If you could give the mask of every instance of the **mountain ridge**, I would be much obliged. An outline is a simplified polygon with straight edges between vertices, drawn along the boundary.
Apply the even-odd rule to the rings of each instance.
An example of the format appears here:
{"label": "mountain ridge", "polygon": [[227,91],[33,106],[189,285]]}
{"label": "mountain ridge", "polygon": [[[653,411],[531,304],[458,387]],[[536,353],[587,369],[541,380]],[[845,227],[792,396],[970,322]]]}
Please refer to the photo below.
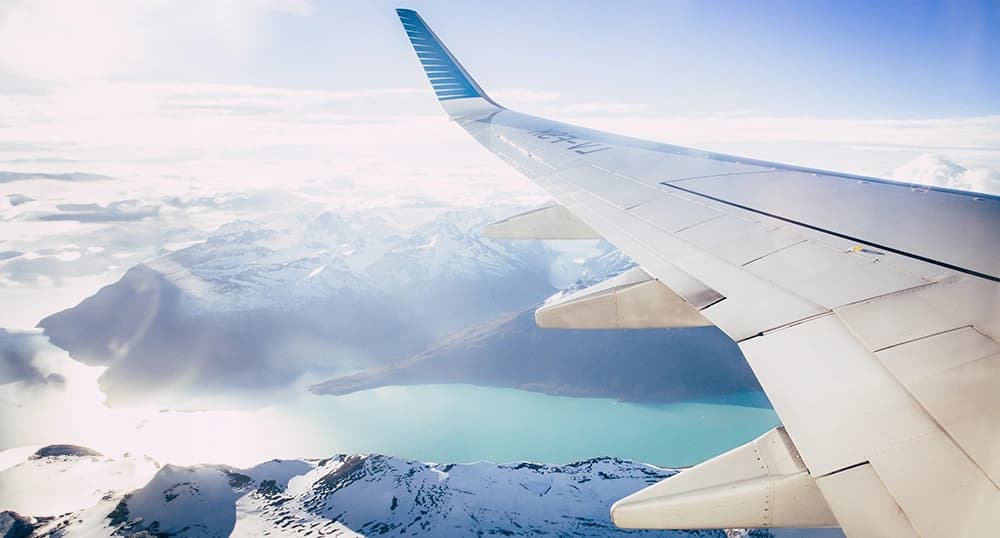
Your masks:
{"label": "mountain ridge", "polygon": [[240,406],[297,385],[301,379],[329,380],[312,386],[315,393],[340,394],[389,384],[460,383],[519,388],[550,394],[615,398],[632,401],[671,401],[758,389],[756,382],[737,347],[717,330],[667,331],[543,331],[535,327],[529,310],[554,293],[553,274],[572,279],[571,291],[601,281],[635,264],[605,243],[574,257],[556,253],[538,241],[498,243],[477,234],[493,216],[480,210],[446,213],[408,232],[398,230],[379,217],[324,212],[292,222],[263,224],[240,220],[223,225],[206,240],[128,270],[118,282],[105,287],[73,308],[48,316],[39,323],[52,343],[87,365],[109,366],[98,380],[111,405],[198,405],[199,399],[235,399]]}
{"label": "mountain ridge", "polygon": [[[628,536],[724,537],[734,535],[724,530],[684,531],[626,531],[613,527],[607,510],[614,500],[679,472],[675,469],[667,469],[617,458],[601,457],[560,465],[527,462],[454,464],[424,463],[381,455],[337,455],[321,460],[271,460],[243,470],[223,465],[161,466],[136,489],[117,488],[96,499],[87,498],[67,513],[47,516],[0,512],[0,530],[8,530],[6,536],[73,537],[127,536],[142,537],[308,536],[325,535],[348,537],[405,534],[411,536],[462,536],[494,534],[508,536]],[[81,484],[61,482],[58,470],[66,465],[67,458],[52,456],[43,459],[51,468],[34,461],[32,479],[55,481],[70,489],[81,489]],[[774,537],[771,531],[742,531],[739,536]],[[73,461],[85,462],[87,457],[78,455]],[[838,536],[823,531],[815,536]],[[786,536],[814,536],[809,532]]]}

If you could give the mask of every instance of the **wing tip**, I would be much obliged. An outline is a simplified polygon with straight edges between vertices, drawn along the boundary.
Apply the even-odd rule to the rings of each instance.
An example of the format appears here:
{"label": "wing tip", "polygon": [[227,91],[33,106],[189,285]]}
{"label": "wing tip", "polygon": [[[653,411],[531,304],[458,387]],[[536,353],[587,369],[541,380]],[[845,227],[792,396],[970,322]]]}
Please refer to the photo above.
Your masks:
{"label": "wing tip", "polygon": [[495,107],[502,108],[487,95],[422,18],[418,12],[410,8],[397,7],[395,11],[430,83],[439,101],[444,102],[453,100],[476,99],[483,100]]}

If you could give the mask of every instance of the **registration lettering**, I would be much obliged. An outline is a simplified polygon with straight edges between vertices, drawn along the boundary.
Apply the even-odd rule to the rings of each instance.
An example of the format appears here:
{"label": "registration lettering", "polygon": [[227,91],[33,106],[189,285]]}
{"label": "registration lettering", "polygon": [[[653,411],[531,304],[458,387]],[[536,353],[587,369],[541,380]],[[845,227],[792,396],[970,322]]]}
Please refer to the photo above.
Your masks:
{"label": "registration lettering", "polygon": [[601,143],[583,139],[565,131],[553,128],[542,130],[532,131],[528,133],[540,140],[546,140],[553,144],[558,144],[562,143],[566,144],[566,149],[584,155],[612,149],[612,147]]}

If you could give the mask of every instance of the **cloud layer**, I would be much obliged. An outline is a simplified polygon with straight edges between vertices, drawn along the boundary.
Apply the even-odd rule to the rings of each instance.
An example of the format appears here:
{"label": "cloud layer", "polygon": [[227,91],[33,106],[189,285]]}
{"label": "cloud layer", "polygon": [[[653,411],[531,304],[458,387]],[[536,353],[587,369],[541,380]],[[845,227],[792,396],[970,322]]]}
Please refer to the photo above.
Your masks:
{"label": "cloud layer", "polygon": [[60,388],[65,382],[65,378],[61,374],[44,372],[35,362],[36,355],[44,348],[46,342],[44,338],[39,335],[31,333],[12,333],[0,328],[0,385],[12,383],[22,383],[28,385],[48,385]]}
{"label": "cloud layer", "polygon": [[103,78],[145,70],[151,65],[170,65],[182,57],[196,62],[200,55],[194,53],[199,47],[206,51],[222,51],[233,61],[253,51],[258,29],[264,16],[275,12],[303,15],[309,14],[308,0],[250,0],[235,2],[229,0],[179,1],[83,0],[69,3],[53,0],[10,0],[0,4],[0,74],[0,86],[15,91],[36,92],[55,83]]}
{"label": "cloud layer", "polygon": [[[0,177],[0,219],[6,232],[0,241],[0,301],[23,307],[0,311],[0,326],[29,328],[48,313],[72,306],[101,286],[117,280],[130,267],[201,238],[223,224],[239,218],[269,218],[290,207],[385,211],[411,207],[390,217],[398,224],[448,208],[484,207],[500,203],[523,206],[544,203],[546,194],[489,154],[443,117],[427,89],[409,88],[348,91],[297,90],[214,84],[163,84],[96,81],[81,81],[34,94],[11,95],[0,101],[3,173]],[[703,118],[657,117],[654,110],[599,115],[596,108],[554,93],[513,90],[506,97],[530,110],[616,132],[775,161],[995,192],[1000,160],[1000,116],[925,120],[863,120],[766,117],[754,112]],[[942,159],[959,167],[937,173]]]}
{"label": "cloud layer", "polygon": [[939,154],[930,153],[921,155],[897,168],[893,173],[893,178],[903,181],[907,181],[956,189],[995,194],[1000,194],[1000,168],[982,168],[968,169],[950,160]]}

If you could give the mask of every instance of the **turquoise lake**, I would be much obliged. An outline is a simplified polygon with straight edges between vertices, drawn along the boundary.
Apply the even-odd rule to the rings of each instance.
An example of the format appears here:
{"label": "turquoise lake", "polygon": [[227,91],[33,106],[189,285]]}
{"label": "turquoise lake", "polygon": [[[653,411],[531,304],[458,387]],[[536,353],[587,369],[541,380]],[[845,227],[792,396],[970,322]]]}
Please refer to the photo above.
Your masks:
{"label": "turquoise lake", "polygon": [[490,388],[466,385],[387,386],[342,396],[311,396],[294,404],[295,412],[308,418],[314,438],[310,443],[322,453],[382,453],[416,460],[442,462],[470,462],[484,460],[502,462],[525,460],[552,463],[565,463],[600,456],[615,456],[671,467],[690,466],[746,442],[780,424],[761,393],[738,394],[705,401],[659,404],[636,404],[607,399],[560,397],[512,389]]}

